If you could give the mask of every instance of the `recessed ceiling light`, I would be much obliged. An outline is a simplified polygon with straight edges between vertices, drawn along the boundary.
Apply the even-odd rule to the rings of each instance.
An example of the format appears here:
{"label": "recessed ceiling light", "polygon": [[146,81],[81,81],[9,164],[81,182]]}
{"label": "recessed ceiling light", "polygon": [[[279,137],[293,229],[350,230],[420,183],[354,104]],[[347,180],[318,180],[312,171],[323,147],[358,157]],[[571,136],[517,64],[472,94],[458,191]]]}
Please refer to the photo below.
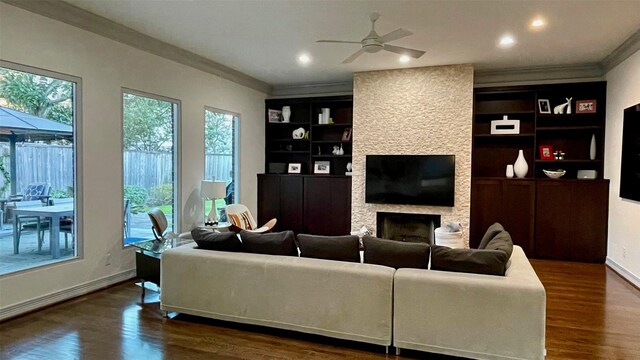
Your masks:
{"label": "recessed ceiling light", "polygon": [[530,29],[535,30],[539,30],[545,27],[546,23],[544,19],[540,17],[537,17],[533,19],[530,24]]}
{"label": "recessed ceiling light", "polygon": [[298,58],[298,62],[303,65],[310,63],[311,59],[308,54],[301,54]]}
{"label": "recessed ceiling light", "polygon": [[402,55],[399,59],[400,62],[402,63],[406,63],[410,61],[410,57],[407,55]]}
{"label": "recessed ceiling light", "polygon": [[515,40],[513,36],[508,34],[506,34],[501,37],[499,41],[499,46],[505,48],[507,48],[512,46],[515,44]]}

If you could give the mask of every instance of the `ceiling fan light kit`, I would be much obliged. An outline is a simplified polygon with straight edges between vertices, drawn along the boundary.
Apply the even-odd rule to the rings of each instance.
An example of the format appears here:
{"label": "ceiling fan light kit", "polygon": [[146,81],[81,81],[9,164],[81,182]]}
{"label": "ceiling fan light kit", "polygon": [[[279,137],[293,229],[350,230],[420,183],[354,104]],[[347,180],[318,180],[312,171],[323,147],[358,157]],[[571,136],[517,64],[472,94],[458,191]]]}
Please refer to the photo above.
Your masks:
{"label": "ceiling fan light kit", "polygon": [[410,31],[400,28],[382,36],[378,35],[375,30],[375,23],[381,15],[377,13],[372,13],[370,17],[371,23],[371,29],[368,35],[360,41],[328,40],[318,40],[317,42],[324,43],[361,44],[361,49],[357,51],[342,62],[344,64],[350,63],[364,53],[376,53],[383,50],[403,55],[406,55],[416,59],[424,55],[425,51],[386,44],[389,42],[403,38],[413,34]]}

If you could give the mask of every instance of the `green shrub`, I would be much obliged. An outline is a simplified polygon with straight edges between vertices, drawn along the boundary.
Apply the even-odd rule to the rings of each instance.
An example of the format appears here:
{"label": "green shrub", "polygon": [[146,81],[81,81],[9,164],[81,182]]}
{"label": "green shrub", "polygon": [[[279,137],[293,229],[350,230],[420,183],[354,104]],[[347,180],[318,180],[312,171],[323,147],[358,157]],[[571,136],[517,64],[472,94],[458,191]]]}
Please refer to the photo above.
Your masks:
{"label": "green shrub", "polygon": [[169,205],[173,203],[173,185],[170,183],[166,183],[155,187],[151,189],[149,199],[148,197],[147,204],[148,206],[152,207],[156,206]]}
{"label": "green shrub", "polygon": [[124,197],[130,201],[131,208],[133,213],[137,213],[139,211],[144,208],[144,206],[147,200],[148,195],[147,191],[144,187],[135,185],[129,185],[124,187]]}
{"label": "green shrub", "polygon": [[73,197],[73,194],[71,190],[71,194],[70,194],[68,189],[51,189],[49,193],[50,198],[62,198]]}

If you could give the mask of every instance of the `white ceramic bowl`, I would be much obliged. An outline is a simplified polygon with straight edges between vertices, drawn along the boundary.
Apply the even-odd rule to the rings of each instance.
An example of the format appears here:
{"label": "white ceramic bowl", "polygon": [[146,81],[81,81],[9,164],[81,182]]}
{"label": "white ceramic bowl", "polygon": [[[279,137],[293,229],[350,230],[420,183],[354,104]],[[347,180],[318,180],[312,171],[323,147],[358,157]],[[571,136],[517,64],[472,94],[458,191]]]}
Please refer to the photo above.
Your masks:
{"label": "white ceramic bowl", "polygon": [[562,169],[555,169],[549,170],[543,169],[544,174],[550,178],[555,179],[557,179],[565,175],[566,171]]}

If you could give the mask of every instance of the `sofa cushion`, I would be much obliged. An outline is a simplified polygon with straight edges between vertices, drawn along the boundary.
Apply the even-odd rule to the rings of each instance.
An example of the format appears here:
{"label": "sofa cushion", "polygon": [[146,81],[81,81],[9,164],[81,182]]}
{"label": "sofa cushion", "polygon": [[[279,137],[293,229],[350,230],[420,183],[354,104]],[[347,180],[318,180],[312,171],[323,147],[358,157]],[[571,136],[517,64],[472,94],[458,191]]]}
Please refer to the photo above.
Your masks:
{"label": "sofa cushion", "polygon": [[231,232],[214,232],[213,230],[203,227],[197,227],[191,231],[192,237],[200,249],[237,252],[242,252],[242,244],[235,233]]}
{"label": "sofa cushion", "polygon": [[344,236],[322,236],[303,234],[299,234],[297,237],[301,257],[305,257],[321,259],[354,262],[360,262],[359,245],[359,237],[350,235]]}
{"label": "sofa cushion", "polygon": [[454,249],[444,246],[433,245],[431,248],[431,270],[436,270],[471,273],[504,276],[507,263],[509,259],[505,251],[500,250],[458,249]]}
{"label": "sofa cushion", "polygon": [[293,232],[289,231],[266,233],[255,233],[243,230],[239,233],[241,238],[243,250],[243,252],[276,255],[288,255],[297,256],[297,249],[294,242],[295,236]]}
{"label": "sofa cushion", "polygon": [[507,231],[501,231],[494,236],[486,245],[484,249],[487,250],[497,250],[504,251],[507,255],[507,260],[511,257],[513,250],[513,244],[512,239],[510,235]]}
{"label": "sofa cushion", "polygon": [[395,268],[428,268],[429,256],[429,245],[425,243],[411,243],[384,239],[368,236],[363,237],[364,251],[364,263],[378,264]]}
{"label": "sofa cushion", "polygon": [[497,222],[493,224],[488,228],[479,245],[478,244],[478,249],[484,249],[489,242],[490,241],[494,238],[494,236],[501,232],[505,230],[501,224]]}

